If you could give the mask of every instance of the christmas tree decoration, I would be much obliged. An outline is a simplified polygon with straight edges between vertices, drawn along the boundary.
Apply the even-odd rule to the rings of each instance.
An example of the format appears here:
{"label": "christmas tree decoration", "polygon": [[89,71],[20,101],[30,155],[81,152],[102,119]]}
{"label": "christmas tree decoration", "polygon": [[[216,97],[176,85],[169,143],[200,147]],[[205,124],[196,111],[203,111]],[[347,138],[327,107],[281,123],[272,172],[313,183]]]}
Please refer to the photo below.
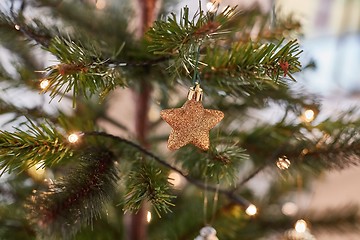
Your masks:
{"label": "christmas tree decoration", "polygon": [[213,227],[209,226],[204,226],[200,231],[200,235],[195,238],[194,240],[219,240],[217,236],[216,235],[217,232],[216,231]]}
{"label": "christmas tree decoration", "polygon": [[168,141],[168,148],[171,150],[176,150],[190,143],[205,151],[209,149],[210,142],[209,137],[209,131],[224,118],[223,112],[216,110],[204,109],[202,102],[202,90],[198,83],[195,87],[191,87],[188,94],[188,99],[181,108],[161,110],[160,117],[167,122],[172,128]]}
{"label": "christmas tree decoration", "polygon": [[[204,6],[181,7],[173,0],[141,0],[137,1],[89,0],[76,1],[16,0],[0,1],[0,239],[23,240],[46,239],[85,240],[89,239],[148,240],[171,239],[222,240],[246,239],[251,240],[280,238],[289,239],[314,239],[304,220],[299,220],[294,228],[285,233],[284,223],[299,215],[300,207],[291,202],[301,182],[301,191],[310,191],[315,179],[330,170],[341,170],[360,165],[360,120],[354,109],[325,112],[312,124],[319,112],[318,97],[303,90],[297,83],[309,74],[295,75],[310,66],[323,64],[309,64],[306,50],[296,38],[301,23],[294,17],[278,12],[278,4],[291,1],[267,1],[274,4],[269,12],[263,7],[255,5],[226,6],[230,1],[210,0],[201,2]],[[350,209],[338,208],[329,211],[321,206],[304,214],[316,233],[331,229],[332,233],[359,230],[360,220],[357,205]],[[193,78],[186,102],[179,97],[184,86],[188,86],[190,74]],[[204,104],[200,80],[207,93]],[[162,151],[167,143],[170,150],[180,149],[176,152]],[[273,174],[274,168],[283,171],[287,174]],[[170,137],[166,134],[167,124],[171,127]],[[302,81],[304,88],[314,81]],[[57,99],[49,105],[45,99]],[[159,105],[165,110],[158,114]]]}
{"label": "christmas tree decoration", "polygon": [[257,214],[257,209],[255,205],[251,204],[245,209],[246,214],[250,216],[253,216]]}
{"label": "christmas tree decoration", "polygon": [[72,143],[73,144],[78,142],[79,140],[80,135],[77,133],[73,133],[69,135],[68,138],[68,142]]}
{"label": "christmas tree decoration", "polygon": [[50,85],[50,84],[49,80],[45,79],[43,79],[40,83],[40,88],[44,90]]}
{"label": "christmas tree decoration", "polygon": [[285,156],[281,156],[283,157],[279,157],[276,163],[277,167],[281,170],[285,170],[289,168],[291,164],[290,160]]}
{"label": "christmas tree decoration", "polygon": [[313,105],[307,105],[304,108],[300,117],[300,120],[305,123],[310,123],[315,120],[315,119],[319,113],[319,108],[317,106]]}
{"label": "christmas tree decoration", "polygon": [[308,229],[306,221],[305,221],[301,219],[296,222],[294,229],[289,230],[286,232],[285,232],[283,240],[316,240],[315,236],[312,235]]}

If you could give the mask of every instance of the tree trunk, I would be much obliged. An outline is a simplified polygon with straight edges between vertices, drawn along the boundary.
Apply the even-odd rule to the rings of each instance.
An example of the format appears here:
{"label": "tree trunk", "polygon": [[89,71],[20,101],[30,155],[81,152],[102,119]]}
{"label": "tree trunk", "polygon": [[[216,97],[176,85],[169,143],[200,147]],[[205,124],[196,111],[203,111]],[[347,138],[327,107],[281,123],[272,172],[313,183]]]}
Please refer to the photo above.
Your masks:
{"label": "tree trunk", "polygon": [[[136,136],[140,144],[145,147],[149,147],[149,143],[147,141],[148,126],[149,124],[148,119],[149,103],[151,95],[151,85],[147,79],[140,79],[141,81],[139,91],[135,93],[135,104],[136,108],[135,121],[135,126]],[[147,204],[143,203],[137,214],[131,215],[127,226],[127,240],[147,240],[147,223],[146,219],[149,208]],[[137,3],[138,3],[137,10],[139,14],[140,20],[137,33],[137,37],[141,38],[149,27],[151,26],[156,17],[158,11],[156,8],[157,0],[138,0]]]}

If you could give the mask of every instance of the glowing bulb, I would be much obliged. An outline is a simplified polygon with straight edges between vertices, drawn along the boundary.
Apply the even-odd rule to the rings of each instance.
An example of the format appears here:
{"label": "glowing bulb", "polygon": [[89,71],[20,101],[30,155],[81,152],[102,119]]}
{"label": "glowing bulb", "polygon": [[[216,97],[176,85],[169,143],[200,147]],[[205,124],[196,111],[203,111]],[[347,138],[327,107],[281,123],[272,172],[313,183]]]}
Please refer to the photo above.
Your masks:
{"label": "glowing bulb", "polygon": [[16,24],[14,27],[15,27],[15,29],[19,31],[20,30],[20,26]]}
{"label": "glowing bulb", "polygon": [[105,8],[106,6],[106,1],[104,0],[97,0],[95,5],[97,9],[101,10]]}
{"label": "glowing bulb", "polygon": [[147,214],[147,221],[149,224],[152,218],[152,215],[150,211],[148,211]]}
{"label": "glowing bulb", "polygon": [[302,218],[301,220],[298,220],[295,225],[295,228],[296,232],[301,233],[302,233],[306,232],[307,228],[307,225],[306,220],[305,222]]}
{"label": "glowing bulb", "polygon": [[180,187],[184,184],[183,177],[178,173],[173,171],[169,173],[168,180],[171,185],[172,184],[175,188]]}
{"label": "glowing bulb", "polygon": [[287,216],[294,216],[298,211],[298,207],[295,203],[291,202],[289,202],[285,203],[282,207],[282,209],[281,209],[283,214]]}
{"label": "glowing bulb", "polygon": [[255,205],[251,204],[250,204],[245,211],[247,215],[252,216],[253,216],[257,213],[257,209]]}
{"label": "glowing bulb", "polygon": [[312,109],[308,109],[304,111],[303,116],[304,117],[302,117],[305,122],[310,122],[314,120],[315,118],[315,113]]}
{"label": "glowing bulb", "polygon": [[282,170],[285,170],[289,168],[291,164],[291,163],[287,158],[286,156],[281,156],[283,157],[279,157],[276,163],[277,167]]}
{"label": "glowing bulb", "polygon": [[68,140],[70,143],[74,143],[78,142],[79,138],[79,135],[75,133],[73,133],[68,136]]}
{"label": "glowing bulb", "polygon": [[40,83],[40,87],[41,89],[45,89],[49,86],[50,82],[49,80],[45,79],[43,79]]}

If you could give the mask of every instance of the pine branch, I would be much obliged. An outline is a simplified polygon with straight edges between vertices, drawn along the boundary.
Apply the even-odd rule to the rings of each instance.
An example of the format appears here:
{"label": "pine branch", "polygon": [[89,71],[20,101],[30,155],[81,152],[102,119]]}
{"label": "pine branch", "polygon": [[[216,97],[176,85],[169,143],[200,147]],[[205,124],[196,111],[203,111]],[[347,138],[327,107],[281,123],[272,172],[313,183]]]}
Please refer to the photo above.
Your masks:
{"label": "pine branch", "polygon": [[177,16],[173,13],[165,20],[156,21],[151,29],[147,33],[151,41],[151,44],[148,49],[155,54],[175,56],[179,55],[185,60],[189,52],[194,52],[193,45],[198,42],[202,41],[206,38],[211,39],[220,38],[229,31],[226,25],[236,13],[234,8],[228,8],[227,10],[216,16],[208,12],[206,13],[200,10],[195,15],[192,19],[189,15],[189,8],[185,7],[180,14],[179,18],[179,22],[177,22]]}
{"label": "pine branch", "polygon": [[107,150],[101,149],[91,149],[81,156],[80,165],[67,176],[56,182],[50,186],[48,191],[40,191],[30,198],[28,206],[29,210],[29,217],[32,223],[37,226],[37,229],[42,236],[46,238],[56,238],[67,239],[72,236],[85,224],[92,224],[93,220],[101,216],[102,210],[104,203],[110,200],[115,191],[118,178],[116,168],[114,164],[114,155]]}
{"label": "pine branch", "polygon": [[295,81],[292,74],[299,71],[301,66],[299,59],[300,50],[297,41],[290,41],[283,45],[283,40],[276,45],[272,43],[264,44],[255,43],[251,42],[247,43],[239,43],[226,50],[222,47],[208,48],[202,60],[206,65],[200,68],[202,79],[206,80],[208,84],[221,89],[225,92],[237,96],[246,96],[253,93],[256,88],[261,89],[266,89],[268,85],[272,88],[275,88],[272,85],[280,83],[284,85],[286,76]]}
{"label": "pine branch", "polygon": [[142,202],[146,200],[150,202],[154,208],[158,216],[161,217],[161,212],[167,213],[171,211],[170,207],[173,206],[172,199],[176,197],[170,194],[170,189],[169,184],[167,180],[167,175],[163,173],[162,174],[163,170],[157,168],[152,164],[148,164],[140,163],[134,165],[134,169],[128,176],[126,183],[126,193],[124,197],[124,206],[123,208],[125,212],[130,211],[137,211],[140,209]]}
{"label": "pine branch", "polygon": [[57,65],[46,68],[47,74],[46,78],[49,82],[49,86],[43,92],[50,91],[50,96],[53,100],[59,94],[63,96],[72,90],[73,100],[73,106],[75,106],[77,96],[81,94],[87,98],[98,92],[101,98],[104,98],[110,91],[119,86],[125,86],[126,82],[122,77],[117,69],[113,68],[109,68],[105,61],[101,60],[99,53],[94,47],[90,48],[86,48],[72,41],[57,37],[55,37],[50,44],[48,50],[55,55],[59,59],[61,63]]}
{"label": "pine branch", "polygon": [[72,156],[73,152],[62,136],[56,129],[52,128],[46,124],[39,124],[38,126],[29,120],[29,124],[24,125],[29,129],[27,131],[16,129],[16,132],[12,132],[0,131],[0,169],[2,170],[2,174],[5,172],[11,172],[15,170],[19,170],[21,171],[33,166],[43,160],[41,167],[50,166],[61,161],[62,160]]}
{"label": "pine branch", "polygon": [[229,143],[225,144],[219,141],[213,141],[214,146],[210,148],[207,152],[203,152],[199,151],[193,147],[189,147],[178,150],[176,154],[176,161],[188,174],[198,179],[206,180],[210,182],[220,183],[219,182],[231,184],[232,185],[237,182],[238,169],[243,163],[249,159],[249,156],[246,154],[244,149],[233,144]]}
{"label": "pine branch", "polygon": [[[353,166],[358,166],[360,163],[360,139],[358,134],[360,127],[358,122],[353,123],[349,122],[345,123],[341,121],[336,122],[326,121],[316,127],[323,131],[321,136],[310,139],[306,139],[298,144],[302,147],[302,149],[299,155],[299,163],[310,166],[315,170],[319,168],[333,170],[341,170]],[[327,131],[324,129],[333,124],[331,131]]]}
{"label": "pine branch", "polygon": [[120,137],[112,135],[107,133],[101,132],[85,132],[83,136],[96,136],[100,137],[100,136],[114,140],[114,141],[124,143],[134,148],[144,154],[151,159],[155,160],[157,162],[161,165],[180,174],[182,176],[190,183],[197,187],[204,189],[208,191],[217,192],[226,196],[237,204],[245,208],[247,208],[250,204],[250,202],[238,194],[236,194],[230,189],[224,189],[206,184],[194,178],[183,172],[177,168],[171,165],[164,160],[154,154],[146,149],[135,143]]}

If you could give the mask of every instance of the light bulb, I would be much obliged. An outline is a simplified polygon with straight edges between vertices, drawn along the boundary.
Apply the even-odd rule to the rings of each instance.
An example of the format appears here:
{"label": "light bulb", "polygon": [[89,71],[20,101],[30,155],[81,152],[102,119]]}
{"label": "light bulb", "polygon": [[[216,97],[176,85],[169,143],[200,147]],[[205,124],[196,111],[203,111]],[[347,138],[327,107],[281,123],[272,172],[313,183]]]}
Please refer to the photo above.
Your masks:
{"label": "light bulb", "polygon": [[297,221],[295,225],[295,228],[296,232],[301,233],[302,233],[306,232],[307,228],[307,224],[305,220],[301,219]]}
{"label": "light bulb", "polygon": [[309,122],[308,123],[313,121],[315,118],[315,114],[314,110],[310,109],[306,109],[303,113],[302,118],[305,122]]}
{"label": "light bulb", "polygon": [[15,29],[19,31],[20,30],[20,26],[16,24],[14,27],[15,27]]}
{"label": "light bulb", "polygon": [[281,156],[283,157],[279,157],[276,163],[277,167],[282,170],[285,170],[289,168],[291,164],[290,160],[285,156]]}
{"label": "light bulb", "polygon": [[70,143],[74,143],[78,142],[79,138],[79,135],[75,133],[73,133],[68,136],[68,140]]}
{"label": "light bulb", "polygon": [[251,204],[246,208],[246,209],[245,211],[247,215],[252,216],[253,216],[257,213],[257,209],[255,205]]}
{"label": "light bulb", "polygon": [[49,86],[50,82],[49,80],[45,79],[43,79],[40,83],[40,88],[44,90],[45,89]]}
{"label": "light bulb", "polygon": [[150,211],[148,211],[147,214],[147,221],[149,224],[152,218],[152,215]]}

